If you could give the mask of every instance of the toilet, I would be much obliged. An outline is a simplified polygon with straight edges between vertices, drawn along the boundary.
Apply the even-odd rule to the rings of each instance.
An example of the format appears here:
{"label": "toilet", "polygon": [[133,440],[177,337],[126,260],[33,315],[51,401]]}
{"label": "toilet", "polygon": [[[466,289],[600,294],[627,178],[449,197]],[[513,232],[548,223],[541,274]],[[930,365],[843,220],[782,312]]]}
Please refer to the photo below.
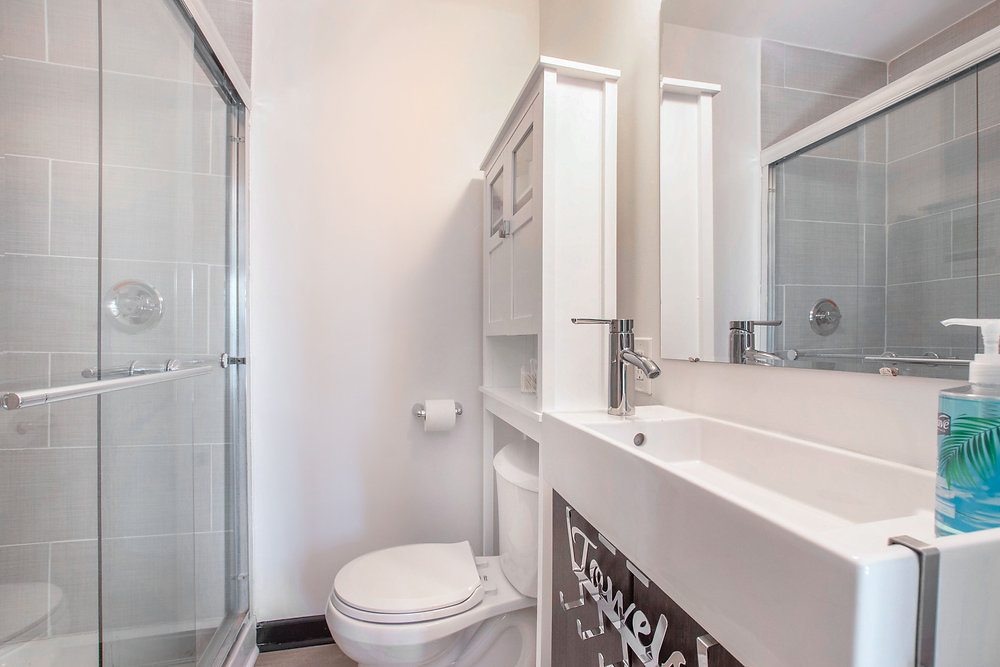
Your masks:
{"label": "toilet", "polygon": [[370,552],[351,561],[337,573],[326,610],[327,624],[338,647],[362,667],[389,666],[529,667],[535,664],[535,608],[537,592],[538,524],[538,447],[527,440],[507,444],[493,460],[497,483],[500,556],[476,558],[468,541],[450,544],[411,544]]}

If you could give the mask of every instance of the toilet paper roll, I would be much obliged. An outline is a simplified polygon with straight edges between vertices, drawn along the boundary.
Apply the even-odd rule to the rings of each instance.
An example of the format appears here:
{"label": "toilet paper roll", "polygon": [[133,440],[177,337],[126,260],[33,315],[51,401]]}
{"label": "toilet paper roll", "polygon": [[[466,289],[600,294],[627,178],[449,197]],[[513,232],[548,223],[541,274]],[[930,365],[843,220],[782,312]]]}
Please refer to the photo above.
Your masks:
{"label": "toilet paper roll", "polygon": [[426,415],[424,421],[424,428],[425,432],[434,432],[451,430],[454,426],[456,421],[456,409],[454,400],[448,399],[426,399],[424,403]]}

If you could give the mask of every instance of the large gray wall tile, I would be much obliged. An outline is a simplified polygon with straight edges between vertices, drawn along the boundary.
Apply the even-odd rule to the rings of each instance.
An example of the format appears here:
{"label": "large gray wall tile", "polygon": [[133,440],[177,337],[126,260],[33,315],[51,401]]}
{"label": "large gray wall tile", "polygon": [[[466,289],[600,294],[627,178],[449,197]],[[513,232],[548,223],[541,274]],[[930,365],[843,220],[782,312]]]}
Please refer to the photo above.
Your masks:
{"label": "large gray wall tile", "polygon": [[979,215],[977,228],[978,236],[977,242],[978,250],[978,270],[980,275],[993,274],[1000,274],[1000,199],[982,203],[979,207]]}
{"label": "large gray wall tile", "polygon": [[96,633],[98,629],[98,578],[99,572],[97,540],[84,540],[72,542],[56,542],[52,544],[51,563],[51,582],[60,588],[64,597],[64,609],[55,628],[56,634],[85,633]]}
{"label": "large gray wall tile", "polygon": [[[980,250],[979,245],[979,222],[976,215],[977,207],[971,206],[951,211],[952,221],[952,236],[951,243],[952,277],[975,277],[979,271]],[[995,249],[982,248],[991,256],[996,257]],[[986,218],[990,217],[990,213],[985,213]],[[984,203],[983,207],[990,206]],[[987,223],[987,227],[992,226]],[[995,240],[1000,241],[1000,237]]]}
{"label": "large gray wall tile", "polygon": [[1000,3],[994,1],[892,60],[889,64],[889,82],[894,81],[955,48],[995,27],[1000,25]]}
{"label": "large gray wall tile", "polygon": [[887,227],[883,225],[864,225],[864,267],[863,284],[871,286],[886,286],[886,241]]}
{"label": "large gray wall tile", "polygon": [[862,162],[858,166],[858,195],[859,219],[861,223],[882,225],[886,224],[886,165],[879,163]]}
{"label": "large gray wall tile", "polygon": [[885,163],[887,158],[887,119],[886,114],[881,114],[862,123],[864,138],[865,153],[863,159],[867,162]]}
{"label": "large gray wall tile", "polygon": [[[211,510],[207,507],[198,508],[203,517],[196,521],[194,517],[194,489],[193,480],[195,456],[191,445],[160,446],[144,446],[104,447],[102,457],[102,522],[103,534],[108,537],[120,537],[193,532],[196,523],[206,530],[209,526]],[[203,456],[205,467],[209,465],[210,457]]]}
{"label": "large gray wall tile", "polygon": [[983,129],[1000,124],[1000,61],[979,70],[977,80],[978,98],[978,128]]}
{"label": "large gray wall tile", "polygon": [[196,64],[192,33],[173,4],[146,0],[102,0],[102,45],[103,65],[106,71],[131,74],[185,82],[208,83],[208,78]]}
{"label": "large gray wall tile", "polygon": [[980,76],[976,73],[971,73],[959,79],[954,82],[955,126],[954,134],[957,137],[976,132],[981,122],[978,116],[978,83]]}
{"label": "large gray wall tile", "polygon": [[47,11],[47,18],[49,53],[49,61],[54,62],[92,68],[97,68],[99,64],[99,41],[98,0],[45,0]]}
{"label": "large gray wall tile", "polygon": [[0,544],[17,544],[65,540],[95,538],[97,533],[97,450],[89,448],[59,449],[0,450]]}
{"label": "large gray wall tile", "polygon": [[893,161],[941,144],[954,138],[955,90],[952,82],[916,97],[893,109],[888,114],[888,160]]}
{"label": "large gray wall tile", "polygon": [[983,318],[1000,318],[1000,275],[991,275],[980,278],[978,304],[979,312],[978,317]]}
{"label": "large gray wall tile", "polygon": [[209,624],[217,624],[225,616],[226,608],[227,577],[226,568],[226,550],[225,545],[227,534],[223,532],[211,532],[195,535],[196,614],[200,627]]}
{"label": "large gray wall tile", "polygon": [[978,136],[978,149],[979,167],[978,171],[979,183],[978,197],[980,202],[990,201],[1000,199],[1000,124],[981,131]]}
{"label": "large gray wall tile", "polygon": [[21,351],[72,351],[85,352],[94,350],[97,331],[97,264],[96,260],[40,256],[8,255],[4,262],[7,315],[17,325],[11,327],[7,337],[10,350]]}
{"label": "large gray wall tile", "polygon": [[211,113],[211,99],[216,93],[208,86],[106,72],[104,77],[103,118],[104,161],[106,165],[139,167],[205,173],[209,172]]}
{"label": "large gray wall tile", "polygon": [[859,259],[862,248],[862,226],[854,224],[810,222],[791,220],[778,220],[776,224],[776,283],[784,285],[855,285],[861,281]]}
{"label": "large gray wall tile", "polygon": [[891,163],[887,166],[887,199],[888,221],[894,222],[923,217],[937,213],[974,204],[977,196],[977,179],[976,136],[968,136]]}
{"label": "large gray wall tile", "polygon": [[975,332],[960,331],[961,327],[945,327],[940,324],[941,320],[952,317],[976,318],[976,281],[973,277],[900,285],[890,285],[887,289],[887,344],[892,350],[896,347],[916,347],[920,348],[966,346],[974,339]]}
{"label": "large gray wall tile", "polygon": [[787,87],[855,98],[860,98],[886,85],[887,67],[886,62],[789,45],[785,47],[785,83]]}
{"label": "large gray wall tile", "polygon": [[6,89],[2,103],[6,128],[4,144],[7,153],[96,163],[98,155],[98,110],[100,102],[97,71],[30,61],[5,59],[3,63]]}
{"label": "large gray wall tile", "polygon": [[883,347],[885,343],[886,297],[886,288],[865,286],[859,289],[860,299],[858,332],[860,347]]}
{"label": "large gray wall tile", "polygon": [[6,252],[44,254],[49,253],[49,160],[8,156],[3,161],[3,188],[0,192],[0,248],[4,248]]}
{"label": "large gray wall tile", "polygon": [[45,0],[5,0],[0,7],[0,42],[4,55],[39,60],[46,60]]}
{"label": "large gray wall tile", "polygon": [[[48,581],[48,571],[49,549],[48,544],[30,544],[32,545],[0,546],[0,584],[31,582],[44,583]],[[10,601],[5,600],[5,604],[10,604]]]}
{"label": "large gray wall tile", "polygon": [[51,254],[79,257],[98,257],[98,213],[100,201],[99,192],[99,168],[97,164],[87,164],[52,161],[52,191]]}
{"label": "large gray wall tile", "polygon": [[163,624],[172,627],[193,628],[195,602],[194,589],[194,539],[191,534],[108,539],[104,541],[102,557],[103,587],[101,592],[104,612],[103,621],[105,630],[136,628]]}
{"label": "large gray wall tile", "polygon": [[827,140],[818,146],[812,148],[803,155],[814,157],[825,157],[859,161],[863,147],[863,138],[859,128],[854,128],[849,131]]}
{"label": "large gray wall tile", "polygon": [[103,254],[106,258],[225,264],[227,218],[227,203],[226,178],[219,176],[116,167],[105,167],[104,172],[103,195]]}
{"label": "large gray wall tile", "polygon": [[889,285],[942,279],[952,277],[952,232],[951,213],[947,212],[929,217],[890,225],[888,231],[887,279]]}
{"label": "large gray wall tile", "polygon": [[858,162],[799,156],[784,163],[784,216],[789,219],[837,222],[858,222]]}
{"label": "large gray wall tile", "polygon": [[761,45],[761,84],[784,87],[785,83],[784,63],[785,53],[785,44],[779,42],[767,40],[762,40]]}
{"label": "large gray wall tile", "polygon": [[806,91],[763,85],[761,89],[761,97],[762,147],[766,147],[827,116],[854,101],[852,98],[841,97]]}

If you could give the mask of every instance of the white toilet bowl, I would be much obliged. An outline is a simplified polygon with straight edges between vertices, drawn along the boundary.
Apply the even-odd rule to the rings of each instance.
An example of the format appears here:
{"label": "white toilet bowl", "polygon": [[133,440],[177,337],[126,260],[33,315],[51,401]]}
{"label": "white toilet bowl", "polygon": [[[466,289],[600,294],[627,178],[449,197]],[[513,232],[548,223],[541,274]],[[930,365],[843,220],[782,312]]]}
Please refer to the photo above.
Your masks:
{"label": "white toilet bowl", "polygon": [[[498,557],[472,558],[468,542],[455,545],[413,545],[395,548],[402,556],[407,548],[432,546],[464,547],[482,579],[481,601],[466,609],[427,620],[401,621],[392,614],[385,614],[383,618],[369,610],[361,610],[368,619],[362,620],[347,614],[356,612],[340,599],[335,588],[327,605],[326,620],[337,645],[346,655],[365,667],[390,665],[431,667],[450,665],[492,667],[528,667],[534,664],[535,624],[535,599],[520,594],[502,574]],[[429,610],[428,615],[447,613],[440,610]]]}
{"label": "white toilet bowl", "polygon": [[368,553],[348,563],[338,572],[327,605],[326,618],[331,634],[343,652],[364,667],[401,666],[424,667],[532,667],[535,663],[535,598],[537,586],[537,446],[526,441],[507,445],[494,459],[498,488],[500,557],[474,557],[470,543],[405,545]]}

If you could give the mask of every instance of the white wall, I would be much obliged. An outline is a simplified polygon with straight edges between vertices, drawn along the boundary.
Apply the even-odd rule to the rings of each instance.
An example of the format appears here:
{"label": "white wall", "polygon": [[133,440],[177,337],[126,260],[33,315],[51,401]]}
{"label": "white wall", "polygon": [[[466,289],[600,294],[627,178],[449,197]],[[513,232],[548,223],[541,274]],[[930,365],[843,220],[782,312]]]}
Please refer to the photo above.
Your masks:
{"label": "white wall", "polygon": [[[936,468],[936,394],[941,388],[958,384],[952,380],[934,380],[797,369],[782,369],[662,360],[663,374],[653,382],[653,403],[662,403],[789,434],[923,468]],[[746,311],[746,304],[759,287],[744,277],[758,274],[756,265],[759,248],[752,232],[760,225],[759,136],[759,40],[666,24],[662,27],[661,65],[664,75],[720,83],[723,91],[714,98],[715,231],[716,315],[718,325],[760,314]],[[648,330],[659,322],[658,305],[645,298],[636,313],[638,331]],[[636,277],[642,286],[659,280],[653,269],[656,262]],[[652,238],[656,230],[644,229],[639,232]],[[627,261],[619,255],[619,265]]]}
{"label": "white wall", "polygon": [[[321,614],[337,568],[363,552],[399,543],[469,539],[478,550],[481,542],[481,403],[477,391],[481,373],[481,181],[477,167],[538,55],[538,0],[299,0],[257,0],[255,7],[253,112],[251,132],[250,332],[253,547],[253,606],[259,620]],[[454,397],[467,407],[454,432],[425,435],[409,408],[426,397]]]}

